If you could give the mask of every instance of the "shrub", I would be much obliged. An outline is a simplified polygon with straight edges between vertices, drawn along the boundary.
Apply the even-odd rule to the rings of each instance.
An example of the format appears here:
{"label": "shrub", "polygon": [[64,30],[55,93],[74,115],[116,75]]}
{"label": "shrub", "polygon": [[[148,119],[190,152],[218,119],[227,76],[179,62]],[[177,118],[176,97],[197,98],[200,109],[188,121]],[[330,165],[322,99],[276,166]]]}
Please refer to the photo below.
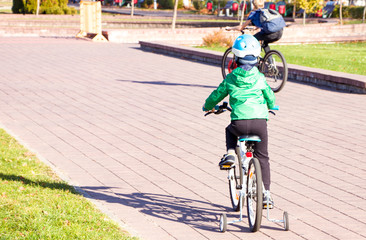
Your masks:
{"label": "shrub", "polygon": [[209,34],[203,38],[203,44],[204,46],[213,47],[218,46],[227,47],[231,47],[233,43],[233,39],[224,34],[224,31],[222,30],[218,30],[220,31],[214,31],[213,33]]}
{"label": "shrub", "polygon": [[154,1],[152,0],[145,0],[141,5],[142,7],[147,8],[149,7],[147,6],[153,5]]}
{"label": "shrub", "polygon": [[[43,14],[75,14],[76,10],[68,7],[67,4],[68,0],[41,0],[40,7],[40,13]],[[12,11],[14,13],[32,13],[32,14],[36,13],[37,7],[37,0],[13,0],[13,4]]]}
{"label": "shrub", "polygon": [[362,19],[363,15],[364,7],[356,6],[358,7],[354,6],[350,6],[348,10],[349,14],[350,17],[356,19]]}
{"label": "shrub", "polygon": [[21,0],[13,0],[12,12],[15,13],[25,13],[25,1]]}
{"label": "shrub", "polygon": [[193,1],[193,5],[195,9],[199,11],[205,7],[205,2],[200,0],[195,0],[197,1]]}
{"label": "shrub", "polygon": [[[342,9],[342,17],[345,18],[362,19],[362,16],[364,7],[362,6],[343,6]],[[340,17],[339,12],[339,5],[336,5],[332,13],[332,17],[337,18],[339,18]]]}
{"label": "shrub", "polygon": [[[164,9],[174,9],[174,6],[175,0],[159,0],[159,6]],[[178,0],[178,7],[179,9],[183,8],[183,0]]]}

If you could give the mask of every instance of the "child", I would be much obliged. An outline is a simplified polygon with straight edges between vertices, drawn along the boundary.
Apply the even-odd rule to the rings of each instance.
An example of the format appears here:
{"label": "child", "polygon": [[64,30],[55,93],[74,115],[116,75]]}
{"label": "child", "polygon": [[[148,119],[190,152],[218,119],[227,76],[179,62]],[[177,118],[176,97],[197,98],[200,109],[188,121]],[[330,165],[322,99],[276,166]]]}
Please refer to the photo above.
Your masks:
{"label": "child", "polygon": [[281,15],[277,12],[273,10],[268,10],[271,11],[264,14],[271,15],[270,12],[275,14],[267,17],[271,19],[271,29],[266,29],[263,23],[263,16],[264,0],[253,0],[254,9],[249,15],[247,21],[242,24],[244,25],[233,27],[226,27],[225,29],[228,31],[234,30],[238,31],[242,31],[247,25],[252,24],[261,30],[253,36],[259,41],[264,41],[264,49],[267,53],[270,49],[268,45],[270,43],[277,41],[281,38],[283,33],[283,29],[286,25],[284,20]]}
{"label": "child", "polygon": [[254,156],[260,161],[262,172],[263,181],[265,189],[264,202],[266,202],[268,197],[271,209],[273,206],[273,202],[270,196],[270,170],[268,152],[268,138],[267,131],[268,109],[274,107],[275,97],[273,92],[267,83],[263,74],[259,72],[256,66],[258,56],[260,55],[261,49],[259,42],[251,35],[245,34],[238,37],[233,44],[232,51],[235,55],[235,60],[238,67],[234,69],[210,95],[206,100],[203,108],[206,112],[213,108],[229,94],[229,102],[232,109],[231,116],[231,123],[226,129],[226,142],[227,152],[221,160],[219,165],[231,165],[235,163],[236,157],[235,149],[237,145],[238,136],[246,134],[252,134],[257,135],[261,138],[261,142],[256,143],[255,147]]}

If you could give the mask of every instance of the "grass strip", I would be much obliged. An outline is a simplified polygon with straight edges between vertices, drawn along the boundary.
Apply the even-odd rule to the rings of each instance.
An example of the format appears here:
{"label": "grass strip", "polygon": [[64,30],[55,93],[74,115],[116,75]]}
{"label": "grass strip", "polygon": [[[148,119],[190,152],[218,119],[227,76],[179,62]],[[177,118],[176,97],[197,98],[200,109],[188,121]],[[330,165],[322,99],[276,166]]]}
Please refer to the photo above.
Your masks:
{"label": "grass strip", "polygon": [[[288,45],[271,45],[271,49],[275,49],[281,51],[285,58],[287,63],[292,64],[323,69],[354,74],[366,75],[366,42],[355,42],[351,43],[343,43],[321,44],[310,44]],[[224,47],[201,47],[203,48],[223,52],[228,48]]]}
{"label": "grass strip", "polygon": [[74,188],[58,178],[55,173],[35,156],[35,154],[26,149],[2,129],[0,129],[0,239],[116,239],[131,240],[136,238],[130,236],[104,214],[94,207],[94,205],[74,190]]}

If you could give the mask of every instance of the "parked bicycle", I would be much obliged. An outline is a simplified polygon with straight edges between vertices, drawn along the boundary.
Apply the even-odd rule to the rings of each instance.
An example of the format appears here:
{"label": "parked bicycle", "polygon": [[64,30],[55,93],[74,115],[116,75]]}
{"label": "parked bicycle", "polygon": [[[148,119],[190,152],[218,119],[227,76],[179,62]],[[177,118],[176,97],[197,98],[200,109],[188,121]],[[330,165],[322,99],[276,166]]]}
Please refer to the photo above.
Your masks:
{"label": "parked bicycle", "polygon": [[[263,57],[259,57],[257,66],[260,72],[264,74],[269,85],[274,92],[278,92],[283,89],[288,77],[288,69],[286,61],[283,55],[280,51],[276,50],[270,50],[265,52]],[[223,78],[225,79],[227,75],[233,71],[237,67],[235,61],[234,62],[235,56],[230,46],[225,52],[222,58],[221,64],[222,74]],[[264,50],[263,42],[261,46],[264,52]],[[240,32],[244,35],[244,30]]]}
{"label": "parked bicycle", "polygon": [[[262,180],[262,173],[260,163],[258,159],[253,157],[254,149],[254,144],[262,140],[256,135],[243,135],[238,138],[238,142],[236,150],[237,157],[237,161],[235,164],[227,166],[222,166],[222,169],[228,170],[228,175],[230,198],[234,211],[240,211],[239,219],[228,222],[227,220],[227,216],[224,212],[220,218],[220,231],[224,233],[227,229],[227,225],[243,221],[243,209],[246,198],[247,206],[247,212],[249,227],[252,232],[256,232],[260,229],[262,217],[263,205],[267,211],[267,220],[284,224],[284,228],[287,232],[289,229],[289,218],[286,210],[283,214],[283,219],[279,220],[269,218],[269,212],[270,206],[269,202],[263,204],[263,196],[264,186]],[[212,113],[216,114],[220,114],[226,111],[231,111],[231,109],[226,101],[221,105],[217,105],[214,111],[206,113],[205,116],[206,116]],[[278,105],[275,108],[270,110],[269,113],[276,114],[271,110],[278,110]]]}

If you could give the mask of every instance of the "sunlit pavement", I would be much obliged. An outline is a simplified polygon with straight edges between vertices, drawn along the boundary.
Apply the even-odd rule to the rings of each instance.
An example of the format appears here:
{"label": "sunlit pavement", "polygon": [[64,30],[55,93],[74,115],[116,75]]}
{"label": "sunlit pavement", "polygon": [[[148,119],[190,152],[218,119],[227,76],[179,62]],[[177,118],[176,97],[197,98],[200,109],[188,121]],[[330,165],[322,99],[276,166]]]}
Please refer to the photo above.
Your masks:
{"label": "sunlit pavement", "polygon": [[230,119],[228,114],[204,117],[200,109],[206,97],[222,81],[219,67],[142,51],[137,44],[93,43],[85,40],[45,38],[0,38],[0,125],[54,168],[65,179],[87,193],[97,205],[133,234],[146,239],[366,239],[366,157],[366,95],[351,94],[288,81],[283,91],[275,95],[281,110],[268,121],[272,178],[272,191],[276,208],[270,212],[273,218],[282,218],[283,211],[288,211],[290,219],[290,231],[284,231],[282,225],[269,222],[263,219],[261,231],[250,234],[247,221],[229,226],[226,233],[219,233],[219,215],[226,212],[230,221],[240,216],[231,210],[226,172],[220,171],[217,165],[225,149],[224,130]]}

